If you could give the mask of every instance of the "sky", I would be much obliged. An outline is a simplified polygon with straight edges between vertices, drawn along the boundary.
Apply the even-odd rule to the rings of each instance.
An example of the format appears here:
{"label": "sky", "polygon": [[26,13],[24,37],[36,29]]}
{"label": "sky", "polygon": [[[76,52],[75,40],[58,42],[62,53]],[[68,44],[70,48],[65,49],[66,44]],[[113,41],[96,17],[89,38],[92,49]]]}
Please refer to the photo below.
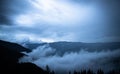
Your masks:
{"label": "sky", "polygon": [[62,41],[81,42],[107,42],[120,41],[120,34],[119,30],[120,26],[120,0],[10,0],[12,1],[6,0],[0,0],[0,39],[3,40],[15,42],[24,41],[28,40],[35,41],[51,42]]}

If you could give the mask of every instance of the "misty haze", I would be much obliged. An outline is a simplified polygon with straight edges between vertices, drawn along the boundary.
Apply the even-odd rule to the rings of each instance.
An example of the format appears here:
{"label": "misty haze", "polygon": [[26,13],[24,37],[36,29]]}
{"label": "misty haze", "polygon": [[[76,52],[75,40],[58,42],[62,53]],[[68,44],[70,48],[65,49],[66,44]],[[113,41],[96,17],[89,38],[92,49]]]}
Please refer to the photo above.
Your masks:
{"label": "misty haze", "polygon": [[30,74],[28,73],[35,74],[120,74],[120,7],[120,0],[9,0],[0,0],[0,50],[1,48],[0,55],[0,60],[1,58],[0,65],[0,74],[5,73],[4,74],[8,73],[13,74]]}

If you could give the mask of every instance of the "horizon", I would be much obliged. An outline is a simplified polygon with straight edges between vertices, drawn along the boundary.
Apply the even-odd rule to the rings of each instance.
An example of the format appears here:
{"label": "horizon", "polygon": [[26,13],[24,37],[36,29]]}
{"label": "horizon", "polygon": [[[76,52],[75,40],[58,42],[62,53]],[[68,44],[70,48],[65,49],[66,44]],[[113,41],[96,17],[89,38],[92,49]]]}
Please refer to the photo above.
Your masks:
{"label": "horizon", "polygon": [[16,43],[21,45],[23,43],[29,43],[33,44],[36,43],[34,44],[39,43],[37,44],[42,43],[59,43],[59,42],[63,43],[61,42],[65,43],[63,42],[68,43],[94,43],[92,44],[97,43],[120,43],[120,41],[116,41],[108,42],[82,42],[78,41],[80,42],[70,41],[62,41],[50,42],[38,41],[29,41],[31,40],[27,41],[12,41],[4,40],[0,39],[2,41],[13,43]]}

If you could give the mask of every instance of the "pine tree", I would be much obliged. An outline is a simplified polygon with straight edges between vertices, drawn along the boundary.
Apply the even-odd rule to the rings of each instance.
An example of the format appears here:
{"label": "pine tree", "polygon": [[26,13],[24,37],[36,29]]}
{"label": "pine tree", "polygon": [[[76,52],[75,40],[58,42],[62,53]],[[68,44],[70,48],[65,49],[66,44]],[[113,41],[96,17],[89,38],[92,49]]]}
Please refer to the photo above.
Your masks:
{"label": "pine tree", "polygon": [[104,73],[100,68],[97,72],[97,74],[104,74]]}
{"label": "pine tree", "polygon": [[48,65],[46,65],[46,69],[48,73],[50,73],[50,69]]}

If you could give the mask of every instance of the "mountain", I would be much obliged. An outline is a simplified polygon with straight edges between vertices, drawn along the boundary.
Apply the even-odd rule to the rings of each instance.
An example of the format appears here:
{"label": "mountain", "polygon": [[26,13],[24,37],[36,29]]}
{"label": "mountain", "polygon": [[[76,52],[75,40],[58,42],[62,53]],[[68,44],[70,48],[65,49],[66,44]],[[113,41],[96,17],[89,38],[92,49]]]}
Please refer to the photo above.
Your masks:
{"label": "mountain", "polygon": [[[29,39],[28,41],[22,41],[22,42],[18,42],[18,44],[19,44],[24,47],[32,50],[32,49],[36,49],[36,47],[41,46],[47,43],[46,42],[38,41],[38,42],[37,41],[30,41]],[[16,43],[17,43],[17,42]]]}
{"label": "mountain", "polygon": [[[25,60],[26,62],[26,58],[29,62],[29,60],[36,63],[35,64],[39,66],[44,68],[47,65],[49,65],[52,71],[53,70],[54,70],[56,74],[67,74],[67,72],[71,70],[72,73],[74,70],[78,71],[82,69],[82,70],[85,69],[87,70],[88,68],[92,70],[97,71],[99,68],[103,70],[104,72],[109,72],[109,70],[116,70],[116,71],[120,69],[120,42],[115,42],[97,43],[91,43],[73,42],[54,42],[52,43],[35,43],[37,44],[33,43],[26,44],[31,51],[33,47],[34,48],[32,52],[28,53],[27,53],[29,57],[24,57],[21,61],[25,62],[23,61]],[[113,74],[118,74],[116,73],[110,73]],[[43,62],[40,61],[43,60]],[[104,73],[106,74],[108,73]]]}
{"label": "mountain", "polygon": [[109,51],[110,50],[111,51],[116,49],[120,49],[120,42],[116,42],[106,43],[88,43],[74,42],[53,42],[55,43],[50,43],[50,46],[55,49],[57,50],[57,53],[58,51],[61,55],[61,53],[70,52],[79,52],[80,50],[84,50],[89,52],[93,52],[97,51],[95,52],[104,51]]}
{"label": "mountain", "polygon": [[0,40],[0,46],[3,47],[8,48],[6,49],[10,48],[12,51],[21,52],[25,52],[23,51],[28,52],[32,51],[24,47],[22,47],[22,46],[18,44],[5,41]]}
{"label": "mountain", "polygon": [[48,72],[47,72],[42,69],[38,67],[34,64],[30,63],[20,63],[22,64],[18,63],[19,58],[23,56],[24,56],[24,54],[20,52],[27,51],[25,52],[30,52],[30,50],[21,46],[17,44],[4,41],[0,40],[0,50],[1,48],[0,53],[0,61],[1,59],[0,64],[0,74],[8,74],[6,73],[13,74],[23,74],[27,73],[36,74],[48,74]]}
{"label": "mountain", "polygon": [[80,50],[84,50],[89,52],[93,52],[106,51],[111,51],[115,50],[120,49],[120,42],[113,42],[99,43],[89,43],[75,42],[54,42],[52,43],[30,43],[26,44],[27,48],[32,49],[30,50],[34,49],[38,48],[36,47],[42,46],[46,44],[49,44],[50,47],[54,49],[56,49],[55,55],[56,54],[61,55],[61,56],[65,53],[75,52],[79,52]]}
{"label": "mountain", "polygon": [[31,50],[38,48],[36,47],[42,46],[48,43],[25,43],[24,46],[25,47]]}

